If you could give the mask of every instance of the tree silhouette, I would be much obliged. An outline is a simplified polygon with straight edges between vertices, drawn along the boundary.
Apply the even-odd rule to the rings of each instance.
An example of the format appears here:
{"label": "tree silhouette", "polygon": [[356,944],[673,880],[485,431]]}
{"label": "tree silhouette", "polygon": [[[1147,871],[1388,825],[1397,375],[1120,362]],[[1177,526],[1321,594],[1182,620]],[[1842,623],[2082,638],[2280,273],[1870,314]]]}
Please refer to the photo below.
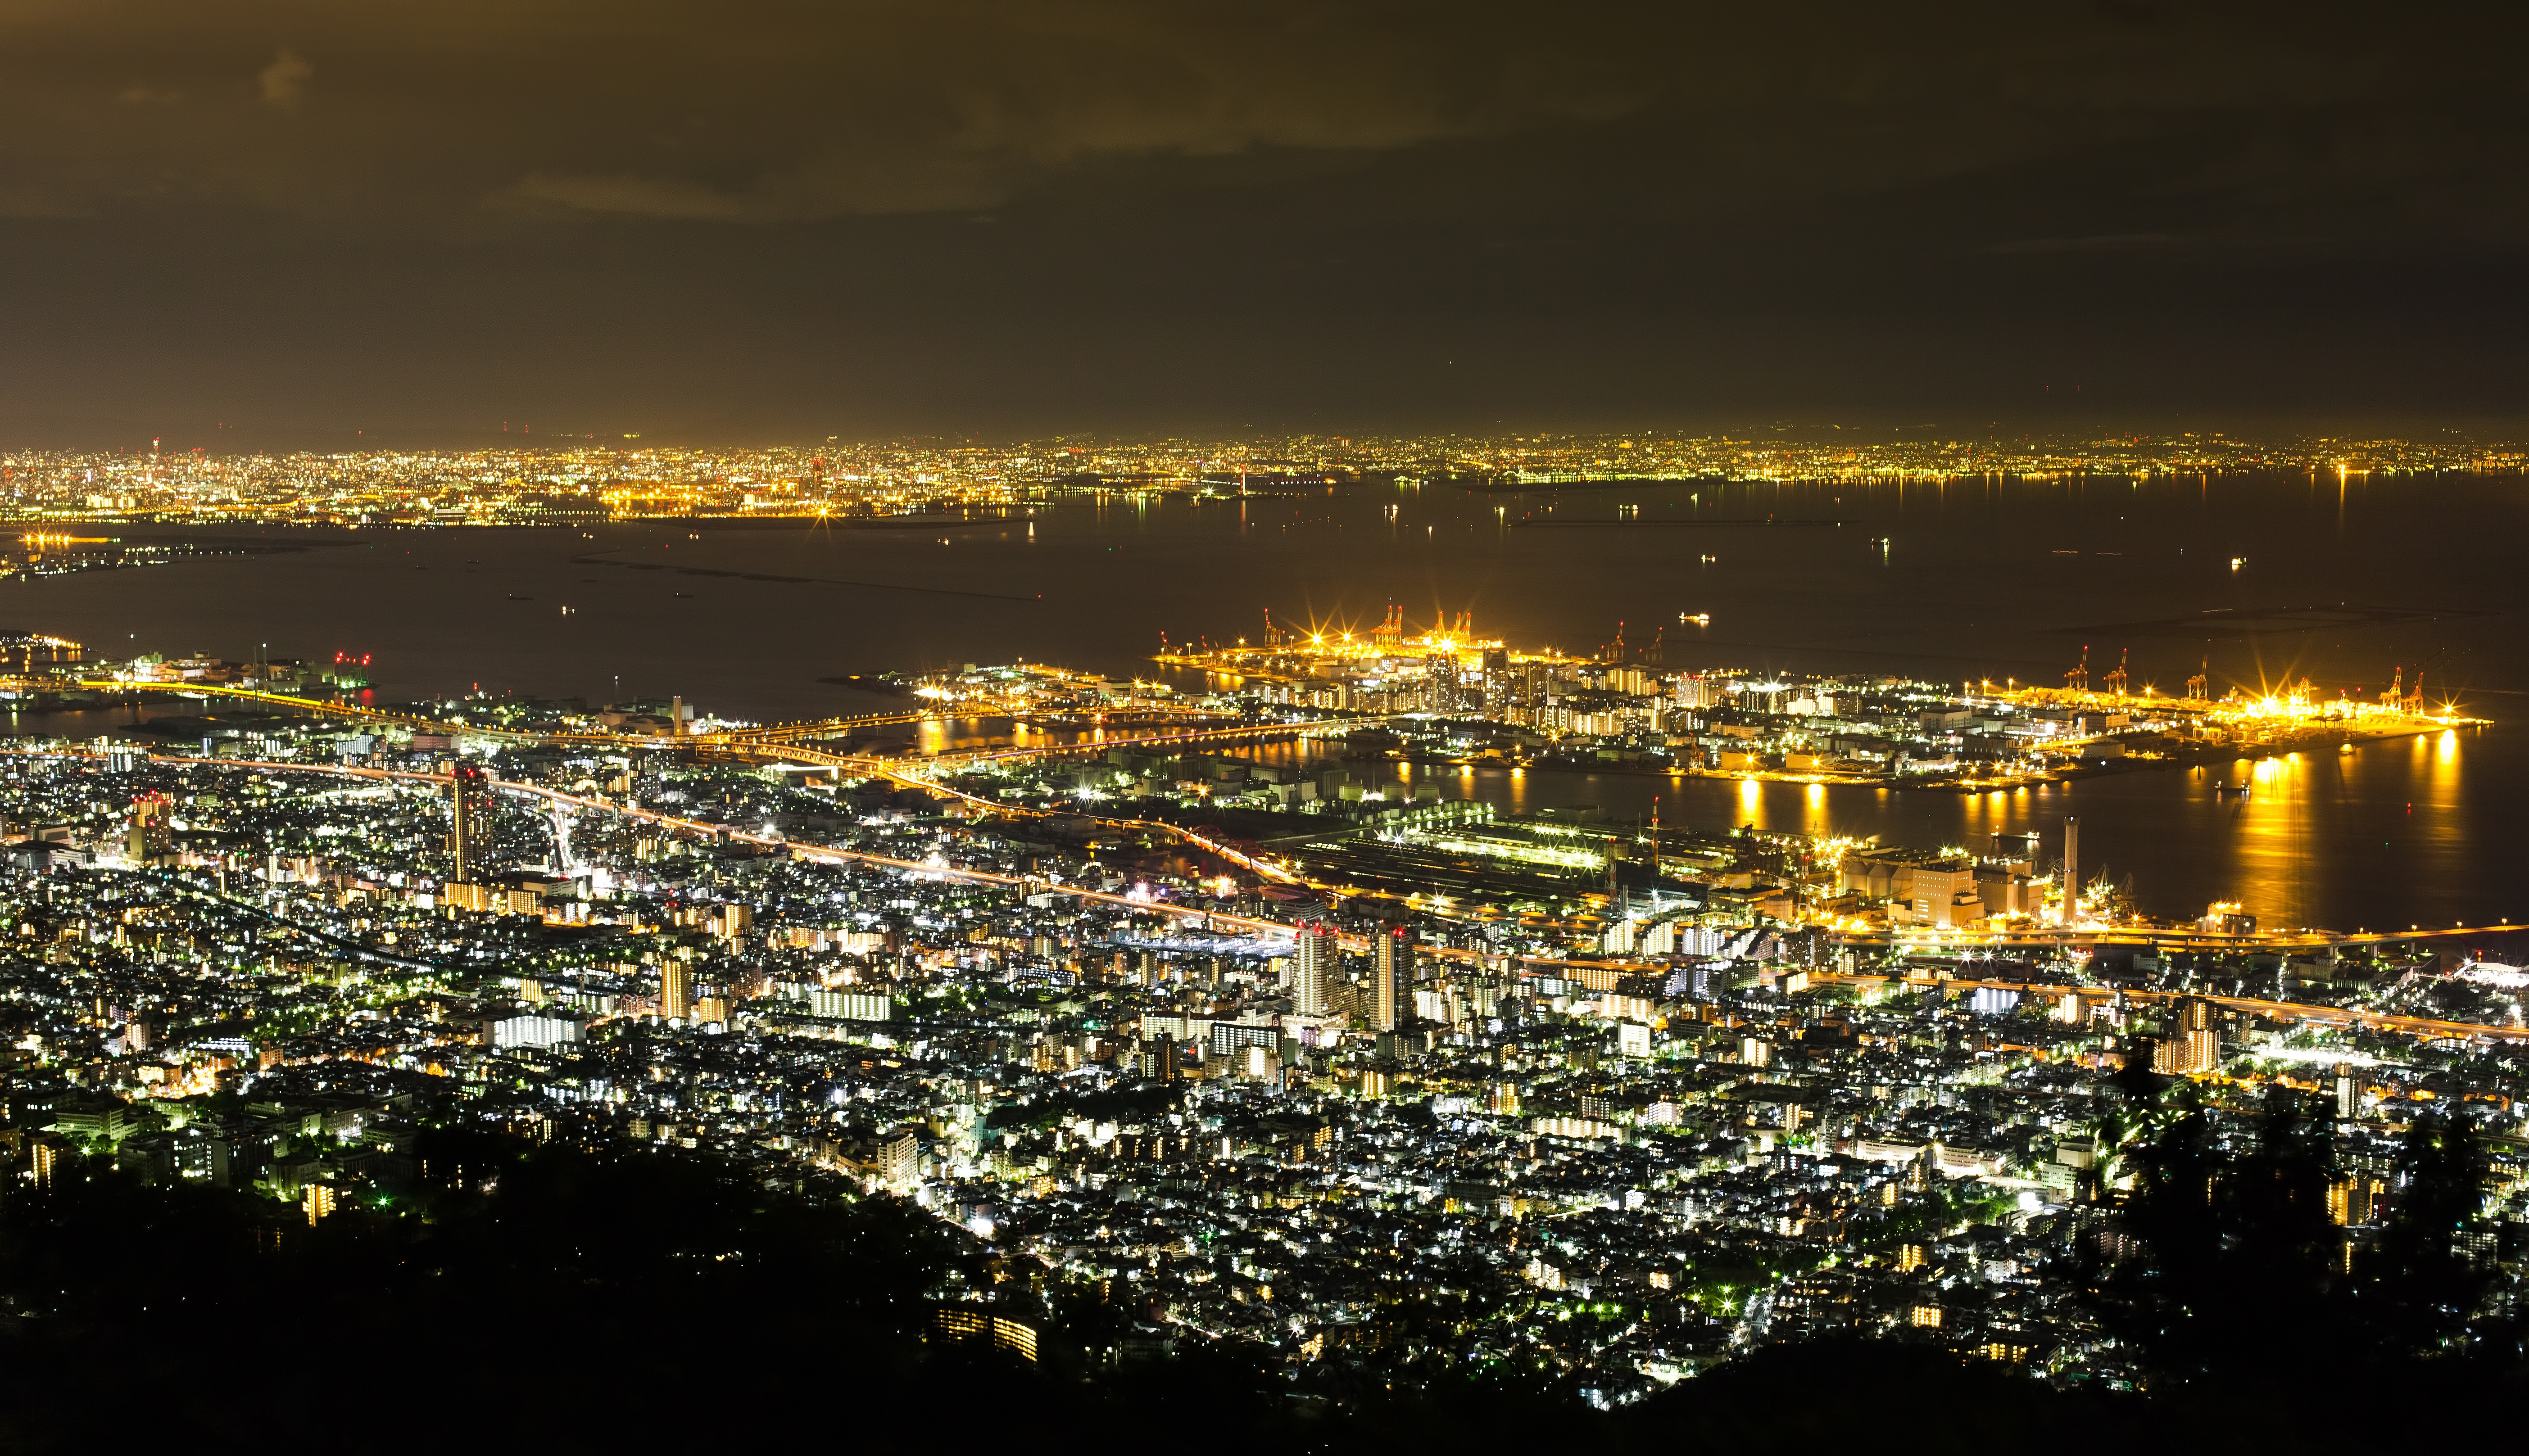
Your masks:
{"label": "tree silhouette", "polygon": [[2113,1219],[2121,1258],[2105,1261],[2094,1243],[2090,1277],[2096,1308],[2110,1330],[2141,1353],[2154,1379],[2171,1384],[2206,1381],[2272,1383],[2292,1378],[2304,1339],[2341,1335],[2353,1321],[2341,1232],[2330,1222],[2327,1204],[2333,1158],[2324,1124],[2311,1116],[2304,1094],[2275,1088],[2243,1146],[2225,1148],[2209,1110],[2190,1083],[2171,1096],[2130,1075],[2123,1083],[2127,1124],[2157,1129],[2127,1155],[2133,1182]]}
{"label": "tree silhouette", "polygon": [[2492,1272],[2476,1247],[2486,1159],[2476,1127],[2463,1109],[2424,1113],[2410,1128],[2397,1162],[2397,1186],[2375,1244],[2361,1249],[2329,1216],[2329,1186],[2340,1176],[2327,1124],[2309,1094],[2275,1087],[2244,1137],[2225,1138],[2191,1083],[2172,1093],[2139,1074],[2120,1078],[2121,1105],[2102,1125],[2151,1131],[2125,1151],[2133,1181],[2110,1216],[2082,1254],[2091,1300],[2105,1326],[2140,1355],[2151,1381],[2164,1387],[2283,1389],[2301,1386],[2338,1366],[2308,1359],[2311,1351],[2360,1358],[2375,1371],[2470,1348],[2471,1327],[2493,1283]]}
{"label": "tree silhouette", "polygon": [[2487,1160],[2482,1137],[2463,1104],[2443,1111],[2427,1111],[2411,1125],[2396,1164],[2396,1186],[2391,1216],[2384,1221],[2376,1246],[2362,1259],[2361,1306],[2373,1337],[2390,1352],[2411,1356],[2448,1352],[2463,1348],[2468,1327],[2492,1285],[2492,1270],[2461,1243],[2479,1224]]}

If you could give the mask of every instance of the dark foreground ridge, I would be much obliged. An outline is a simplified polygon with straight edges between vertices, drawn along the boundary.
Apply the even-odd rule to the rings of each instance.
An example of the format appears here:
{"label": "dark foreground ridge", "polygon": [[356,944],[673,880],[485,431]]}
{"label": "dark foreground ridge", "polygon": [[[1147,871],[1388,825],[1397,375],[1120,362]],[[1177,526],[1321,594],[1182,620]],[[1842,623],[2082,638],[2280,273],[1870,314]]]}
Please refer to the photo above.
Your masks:
{"label": "dark foreground ridge", "polygon": [[[2419,1245],[2371,1287],[2393,1313],[2362,1331],[2344,1322],[2355,1288],[2308,1263],[2322,1226],[2292,1213],[2299,1123],[2279,1112],[2257,1153],[2213,1160],[2180,1106],[2152,1150],[2128,1222],[2144,1252],[2101,1279],[2102,1298],[2162,1364],[2158,1394],[2053,1388],[1929,1346],[1829,1338],[1768,1347],[1614,1414],[1591,1409],[1544,1375],[1448,1372],[1411,1346],[1324,1362],[1295,1377],[1234,1344],[1136,1349],[1131,1316],[1095,1285],[1033,1282],[965,1234],[903,1203],[814,1179],[766,1188],[712,1158],[649,1152],[610,1155],[460,1131],[425,1135],[409,1190],[345,1205],[312,1225],[298,1209],[200,1186],[144,1187],[95,1160],[72,1159],[1,1202],[0,1445],[11,1451],[89,1450],[109,1429],[180,1451],[270,1450],[277,1441],[342,1451],[701,1449],[777,1440],[1069,1444],[1126,1438],[1222,1451],[1815,1451],[1846,1445],[1967,1451],[2037,1437],[2095,1449],[2143,1442],[2191,1450],[2258,1429],[2276,1436],[2393,1436],[2420,1420],[2445,1437],[2486,1432],[2523,1392],[2515,1330],[2466,1329],[2469,1275]],[[1038,1332],[1037,1359],[941,1335],[941,1310],[994,1313]],[[2465,1143],[2445,1129],[2417,1145],[2418,1208],[2465,1162]]]}

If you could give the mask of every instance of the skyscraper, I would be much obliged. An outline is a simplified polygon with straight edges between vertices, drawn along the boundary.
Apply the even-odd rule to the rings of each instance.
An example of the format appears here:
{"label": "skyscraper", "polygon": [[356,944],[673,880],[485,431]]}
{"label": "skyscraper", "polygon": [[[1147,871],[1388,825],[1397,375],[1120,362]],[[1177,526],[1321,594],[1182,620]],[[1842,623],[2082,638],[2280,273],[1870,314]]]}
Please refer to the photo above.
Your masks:
{"label": "skyscraper", "polygon": [[1395,926],[1375,940],[1373,979],[1369,1008],[1371,1029],[1377,1032],[1393,1032],[1400,1022],[1400,1005],[1409,1001],[1413,959],[1413,944],[1404,926]]}
{"label": "skyscraper", "polygon": [[1339,944],[1335,929],[1320,923],[1303,922],[1297,929],[1294,953],[1294,1001],[1297,1014],[1319,1017],[1327,1014],[1329,986],[1333,978],[1340,974]]}
{"label": "skyscraper", "polygon": [[660,1015],[673,1020],[690,1018],[693,1008],[692,979],[689,966],[684,961],[670,959],[662,966]]}
{"label": "skyscraper", "polygon": [[490,781],[480,768],[460,763],[452,774],[453,816],[450,842],[450,883],[470,884],[472,875],[486,866],[490,850]]}

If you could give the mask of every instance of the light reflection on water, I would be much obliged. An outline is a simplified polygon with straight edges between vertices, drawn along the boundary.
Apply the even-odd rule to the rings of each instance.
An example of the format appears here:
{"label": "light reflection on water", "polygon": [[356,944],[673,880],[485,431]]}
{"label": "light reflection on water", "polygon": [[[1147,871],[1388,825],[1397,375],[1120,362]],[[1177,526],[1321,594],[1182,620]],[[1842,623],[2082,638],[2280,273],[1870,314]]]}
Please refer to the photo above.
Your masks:
{"label": "light reflection on water", "polygon": [[[2214,899],[2237,900],[2264,924],[2338,928],[2519,921],[2529,910],[2529,888],[2515,868],[2489,876],[2467,847],[2501,832],[2494,807],[2462,791],[2470,748],[2486,746],[2494,728],[2371,743],[2348,753],[2314,751],[2181,770],[2139,771],[2056,784],[1971,794],[1699,777],[1348,764],[1355,777],[1373,785],[1437,782],[1444,797],[1480,798],[1507,814],[1595,804],[1611,825],[1646,824],[1655,803],[1662,826],[1723,833],[1740,826],[1992,853],[1997,836],[2037,833],[2042,862],[2060,863],[2063,819],[2080,816],[2084,878],[2126,882],[2149,914],[2192,917]],[[1261,761],[1297,765],[1306,749],[1278,744],[1246,752]],[[2219,789],[2252,782],[2247,797]]]}

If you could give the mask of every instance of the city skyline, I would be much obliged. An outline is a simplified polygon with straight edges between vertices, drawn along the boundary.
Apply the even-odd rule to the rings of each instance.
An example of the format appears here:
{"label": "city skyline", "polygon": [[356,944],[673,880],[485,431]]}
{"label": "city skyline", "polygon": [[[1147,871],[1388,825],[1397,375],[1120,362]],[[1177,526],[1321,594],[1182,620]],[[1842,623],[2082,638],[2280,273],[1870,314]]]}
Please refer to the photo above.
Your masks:
{"label": "city skyline", "polygon": [[839,0],[93,3],[0,12],[0,1447],[55,1452],[117,1437],[202,1453],[314,1442],[378,1453],[1192,1442],[1223,1456],[2014,1448],[2508,1441],[2529,1375],[2529,99],[2522,12],[2379,5],[1517,6],[1490,0]]}
{"label": "city skyline", "polygon": [[[1612,432],[1359,436],[843,440],[717,449],[645,445],[639,431],[477,450],[250,451],[152,437],[144,449],[0,451],[0,519],[147,523],[234,521],[361,526],[581,525],[644,520],[913,516],[1104,497],[1273,498],[1327,485],[1426,485],[1503,493],[1528,519],[1557,508],[1560,491],[1704,483],[1881,486],[2001,479],[2136,481],[2306,473],[2341,485],[2438,472],[2511,473],[2529,466],[2529,438],[2478,438],[2448,427],[2428,435],[2111,431],[2051,434],[1857,429],[1784,421],[1732,433],[1645,429]],[[83,539],[35,534],[22,544],[75,558]]]}

